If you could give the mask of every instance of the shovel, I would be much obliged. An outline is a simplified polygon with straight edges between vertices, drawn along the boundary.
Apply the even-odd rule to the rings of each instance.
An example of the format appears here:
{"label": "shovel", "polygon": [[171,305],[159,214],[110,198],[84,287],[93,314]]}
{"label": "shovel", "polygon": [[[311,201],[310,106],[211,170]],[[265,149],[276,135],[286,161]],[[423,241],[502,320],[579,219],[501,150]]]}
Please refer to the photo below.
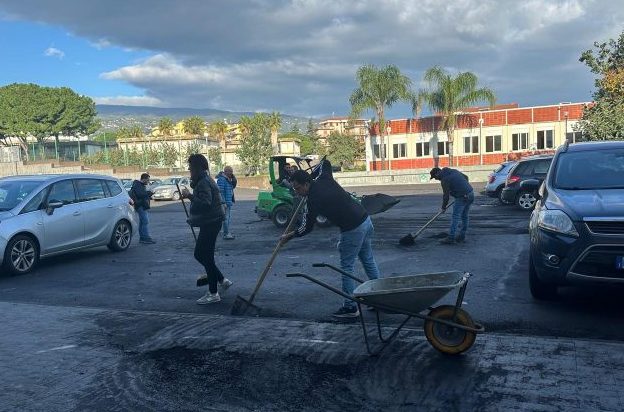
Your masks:
{"label": "shovel", "polygon": [[[235,300],[231,312],[232,315],[243,315],[251,308],[255,311],[256,315],[260,312],[261,308],[253,304],[255,298],[279,251],[285,242],[281,237],[263,271],[258,278],[256,285],[249,299],[245,299],[238,295]],[[299,203],[292,216],[283,234],[289,233],[299,211],[302,207],[306,200],[304,197]]]}
{"label": "shovel", "polygon": [[403,246],[410,246],[415,244],[415,238],[419,235],[441,215],[455,202],[451,202],[446,209],[441,210],[436,214],[420,228],[417,232],[408,234],[403,237],[399,240],[399,244]]}

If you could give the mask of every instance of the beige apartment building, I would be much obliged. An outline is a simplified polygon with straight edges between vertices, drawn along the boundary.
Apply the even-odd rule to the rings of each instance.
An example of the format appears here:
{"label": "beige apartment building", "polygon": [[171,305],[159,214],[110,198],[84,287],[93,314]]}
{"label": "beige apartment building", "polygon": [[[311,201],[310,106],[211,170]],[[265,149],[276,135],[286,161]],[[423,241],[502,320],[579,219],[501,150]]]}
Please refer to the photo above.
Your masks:
{"label": "beige apartment building", "polygon": [[332,117],[320,122],[316,132],[319,138],[319,140],[322,144],[326,144],[326,140],[332,132],[354,136],[360,138],[364,143],[369,135],[369,121],[364,119],[351,119],[348,117]]}

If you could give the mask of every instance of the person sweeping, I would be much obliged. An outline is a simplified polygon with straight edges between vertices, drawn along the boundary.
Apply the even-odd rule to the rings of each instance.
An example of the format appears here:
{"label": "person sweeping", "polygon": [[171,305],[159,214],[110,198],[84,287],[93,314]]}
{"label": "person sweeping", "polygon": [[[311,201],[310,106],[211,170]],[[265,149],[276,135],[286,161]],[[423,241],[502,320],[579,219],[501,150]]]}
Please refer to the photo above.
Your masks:
{"label": "person sweeping", "polygon": [[[449,201],[449,197],[453,196],[455,200],[453,208],[452,219],[448,237],[440,241],[440,243],[449,245],[459,242],[464,242],[469,223],[469,211],[471,206],[474,201],[474,192],[472,187],[468,181],[468,177],[464,174],[454,169],[433,167],[430,172],[430,180],[435,179],[440,181],[443,191],[443,201],[441,210],[446,211]],[[460,225],[461,221],[461,228],[459,234],[456,233]]]}
{"label": "person sweeping", "polygon": [[232,285],[232,281],[224,277],[215,262],[214,256],[216,241],[224,220],[225,214],[223,208],[223,203],[219,189],[213,179],[207,175],[208,161],[202,154],[193,154],[188,158],[188,162],[191,179],[192,194],[186,189],[182,189],[182,196],[190,200],[190,210],[188,224],[194,227],[199,227],[199,232],[195,246],[194,256],[197,261],[204,266],[208,280],[208,290],[205,295],[197,300],[197,304],[202,305],[219,302],[220,298],[219,291],[223,292]]}
{"label": "person sweeping", "polygon": [[[360,260],[369,279],[376,279],[380,277],[380,273],[374,257],[371,243],[374,232],[372,221],[363,206],[348,193],[332,178],[330,161],[324,160],[319,169],[318,177],[314,181],[312,176],[304,171],[299,170],[294,172],[291,179],[295,192],[300,196],[307,197],[307,210],[298,229],[283,235],[282,239],[288,242],[291,238],[304,236],[312,231],[317,216],[321,215],[340,228],[341,233],[338,247],[340,255],[340,266],[343,271],[353,275],[356,257]],[[343,306],[333,314],[335,318],[359,317],[359,311],[356,304],[352,300],[345,299]],[[351,296],[355,287],[353,278],[342,276],[342,291]]]}

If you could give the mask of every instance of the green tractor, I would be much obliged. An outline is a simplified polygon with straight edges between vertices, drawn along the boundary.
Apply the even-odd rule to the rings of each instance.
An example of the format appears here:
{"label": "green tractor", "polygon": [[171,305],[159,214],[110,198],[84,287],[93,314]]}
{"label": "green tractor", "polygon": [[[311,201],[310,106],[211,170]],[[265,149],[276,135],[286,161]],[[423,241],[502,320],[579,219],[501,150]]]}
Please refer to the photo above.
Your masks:
{"label": "green tractor", "polygon": [[[271,157],[269,164],[269,177],[272,191],[259,191],[255,212],[259,217],[271,219],[274,224],[279,228],[284,228],[290,220],[294,207],[295,198],[294,193],[291,188],[287,187],[282,184],[283,180],[287,178],[286,169],[286,164],[295,165],[301,170],[311,173],[315,166],[313,162],[317,160],[317,156],[291,156],[277,155]],[[390,208],[400,201],[391,196],[380,194],[359,197],[352,193],[350,194],[365,207],[370,215],[382,212]],[[316,225],[323,227],[332,225],[325,216],[317,216]]]}

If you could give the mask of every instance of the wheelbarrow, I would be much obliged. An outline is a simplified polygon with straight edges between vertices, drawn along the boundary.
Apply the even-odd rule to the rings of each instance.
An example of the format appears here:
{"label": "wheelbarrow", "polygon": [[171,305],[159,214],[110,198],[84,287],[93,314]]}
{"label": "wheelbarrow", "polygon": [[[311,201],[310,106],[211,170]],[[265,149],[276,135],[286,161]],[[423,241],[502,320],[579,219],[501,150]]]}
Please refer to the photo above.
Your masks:
{"label": "wheelbarrow", "polygon": [[[473,321],[468,312],[461,308],[468,281],[471,276],[468,272],[453,271],[382,278],[364,281],[334,266],[324,263],[315,263],[312,267],[326,267],[352,279],[359,283],[352,296],[316,278],[304,273],[287,273],[286,277],[302,277],[356,303],[359,310],[359,316],[368,353],[373,356],[379,355],[398,334],[411,318],[424,319],[424,333],[429,343],[436,349],[444,354],[453,355],[461,354],[472,347],[476,339],[476,335],[485,331],[483,326]],[[362,304],[375,309],[378,336],[380,343],[374,349],[369,341],[369,335],[362,311]],[[406,315],[398,327],[387,336],[383,336],[380,312]],[[432,306],[454,289],[458,289],[455,305]]]}

